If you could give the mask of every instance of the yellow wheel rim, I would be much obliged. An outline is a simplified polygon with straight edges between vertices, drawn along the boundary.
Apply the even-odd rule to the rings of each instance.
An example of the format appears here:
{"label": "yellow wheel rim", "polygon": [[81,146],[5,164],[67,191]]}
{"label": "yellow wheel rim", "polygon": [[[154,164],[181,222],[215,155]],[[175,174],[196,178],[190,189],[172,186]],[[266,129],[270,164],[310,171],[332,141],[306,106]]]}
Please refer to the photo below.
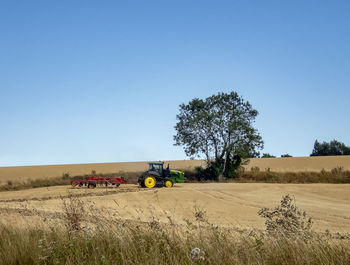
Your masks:
{"label": "yellow wheel rim", "polygon": [[168,180],[165,182],[165,186],[168,188],[172,187],[173,185],[172,181]]}
{"label": "yellow wheel rim", "polygon": [[73,183],[71,184],[73,187],[77,186],[77,183]]}
{"label": "yellow wheel rim", "polygon": [[94,185],[93,184],[89,184],[88,187],[89,189],[93,189],[94,187]]}
{"label": "yellow wheel rim", "polygon": [[153,176],[149,176],[145,178],[144,183],[147,188],[152,188],[156,185],[156,181],[154,177]]}

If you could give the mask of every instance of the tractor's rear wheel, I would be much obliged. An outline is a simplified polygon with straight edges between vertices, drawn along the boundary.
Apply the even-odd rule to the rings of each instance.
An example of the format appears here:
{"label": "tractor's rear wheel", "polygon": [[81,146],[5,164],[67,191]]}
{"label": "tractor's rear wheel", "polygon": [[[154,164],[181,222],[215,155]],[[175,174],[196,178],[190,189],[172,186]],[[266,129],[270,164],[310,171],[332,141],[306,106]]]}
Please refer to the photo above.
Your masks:
{"label": "tractor's rear wheel", "polygon": [[173,182],[170,180],[166,180],[164,186],[165,184],[165,187],[169,188],[173,187]]}
{"label": "tractor's rear wheel", "polygon": [[151,176],[148,176],[144,179],[144,183],[145,187],[150,188],[151,188],[155,187],[156,183],[156,181],[155,177]]}

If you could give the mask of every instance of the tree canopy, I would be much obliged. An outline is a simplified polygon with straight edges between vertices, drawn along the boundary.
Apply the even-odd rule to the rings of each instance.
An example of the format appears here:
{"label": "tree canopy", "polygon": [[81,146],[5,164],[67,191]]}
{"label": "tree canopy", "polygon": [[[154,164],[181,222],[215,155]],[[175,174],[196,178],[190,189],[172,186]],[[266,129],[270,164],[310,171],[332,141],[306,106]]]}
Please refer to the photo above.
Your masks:
{"label": "tree canopy", "polygon": [[175,145],[182,146],[187,156],[194,157],[205,157],[208,165],[216,167],[216,175],[228,177],[232,176],[232,172],[240,163],[243,158],[254,157],[259,155],[258,150],[263,147],[263,141],[257,130],[252,126],[258,113],[249,102],[245,100],[235,92],[230,93],[219,93],[204,99],[195,98],[187,104],[180,104],[180,112],[177,116],[176,133],[174,137]]}
{"label": "tree canopy", "polygon": [[314,144],[313,152],[309,155],[312,156],[328,156],[335,155],[333,156],[342,155],[350,155],[350,146],[346,146],[344,143],[334,140],[329,142],[329,143],[324,141],[323,143],[319,143],[317,139]]}

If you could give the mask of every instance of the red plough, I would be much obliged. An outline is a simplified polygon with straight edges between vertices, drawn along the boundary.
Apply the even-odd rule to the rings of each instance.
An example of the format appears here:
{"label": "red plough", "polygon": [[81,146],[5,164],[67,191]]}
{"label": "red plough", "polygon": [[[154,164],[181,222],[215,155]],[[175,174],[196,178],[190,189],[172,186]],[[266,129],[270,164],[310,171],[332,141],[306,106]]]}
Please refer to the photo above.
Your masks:
{"label": "red plough", "polygon": [[74,187],[81,187],[86,186],[89,188],[96,188],[96,185],[108,187],[106,186],[119,187],[121,183],[122,184],[129,184],[129,181],[124,179],[123,177],[105,177],[93,176],[85,179],[73,180],[71,181],[71,185]]}

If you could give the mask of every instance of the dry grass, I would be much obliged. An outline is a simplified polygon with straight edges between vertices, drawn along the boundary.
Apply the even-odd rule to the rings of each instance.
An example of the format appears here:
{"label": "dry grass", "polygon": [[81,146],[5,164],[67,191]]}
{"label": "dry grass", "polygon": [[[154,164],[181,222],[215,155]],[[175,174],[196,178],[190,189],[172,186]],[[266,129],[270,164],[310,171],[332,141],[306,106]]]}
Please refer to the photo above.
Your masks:
{"label": "dry grass", "polygon": [[[286,233],[277,233],[271,234],[263,231],[251,230],[250,232],[219,228],[207,221],[205,210],[198,208],[194,209],[195,222],[187,221],[187,225],[181,227],[173,224],[170,217],[168,224],[159,223],[155,218],[147,222],[129,222],[122,220],[110,218],[88,207],[73,196],[63,200],[62,206],[64,213],[61,217],[60,223],[48,229],[38,227],[29,229],[19,228],[4,225],[0,225],[0,264],[147,264],[350,264],[350,242],[348,237],[341,239],[329,234],[321,234],[308,231],[309,237],[300,237],[297,232],[292,238]],[[287,215],[282,218],[287,224],[295,215]]]}

